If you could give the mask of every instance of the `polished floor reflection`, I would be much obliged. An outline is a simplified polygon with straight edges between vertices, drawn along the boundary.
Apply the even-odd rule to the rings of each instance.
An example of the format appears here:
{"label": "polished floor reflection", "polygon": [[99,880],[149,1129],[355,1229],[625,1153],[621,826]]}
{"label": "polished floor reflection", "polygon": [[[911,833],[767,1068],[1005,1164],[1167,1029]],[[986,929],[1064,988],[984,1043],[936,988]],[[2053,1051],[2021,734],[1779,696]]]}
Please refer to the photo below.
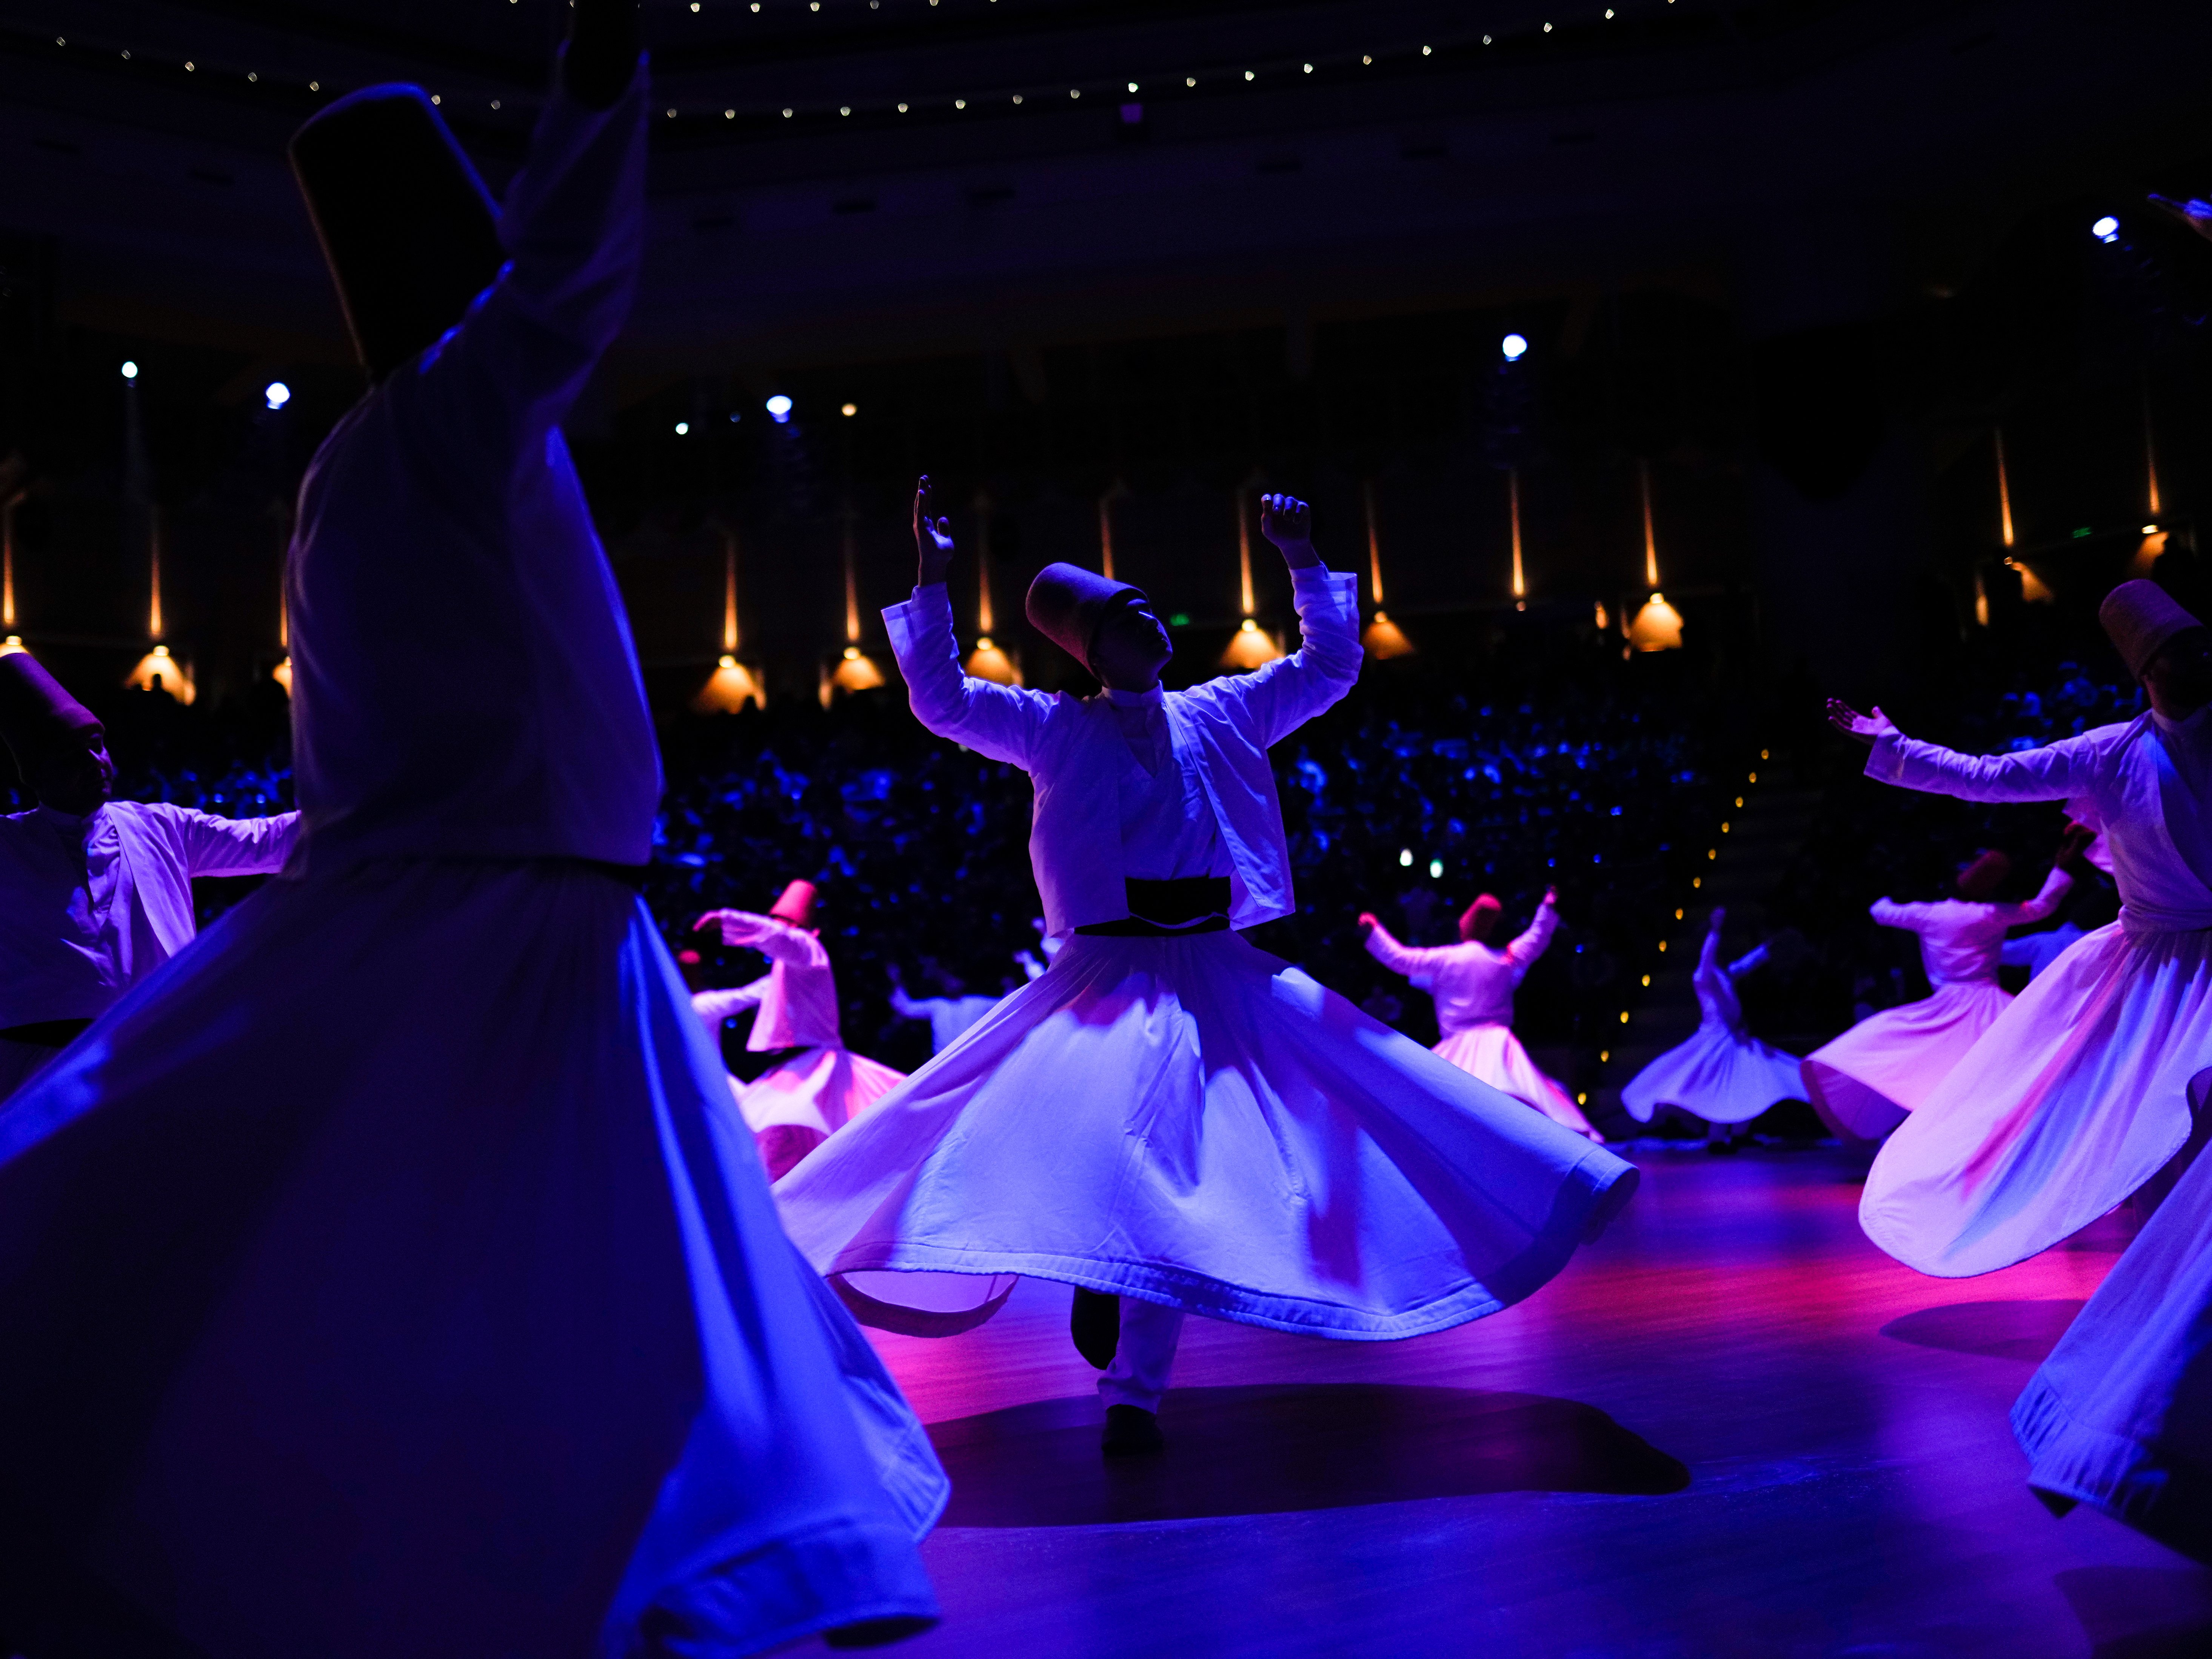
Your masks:
{"label": "polished floor reflection", "polygon": [[1528,1305],[1456,1331],[1398,1345],[1334,1344],[1193,1320],[1161,1421],[1171,1444],[1161,1460],[1107,1467],[1097,1455],[1094,1375],[1067,1345],[1066,1290],[1026,1282],[991,1325],[950,1341],[877,1338],[939,1443],[957,1490],[927,1553],[949,1614],[942,1629],[901,1650],[921,1656],[1497,1656],[1501,1659],[1861,1655],[2151,1659],[2212,1654],[2212,1574],[2094,1514],[2055,1522],[2028,1496],[2004,1414],[2125,1240],[2111,1222],[2039,1260],[1978,1280],[1933,1281],[1888,1261],[1859,1235],[1850,1167],[1838,1153],[1755,1152],[1722,1160],[1697,1151],[1640,1153],[1646,1184],[1615,1229]]}

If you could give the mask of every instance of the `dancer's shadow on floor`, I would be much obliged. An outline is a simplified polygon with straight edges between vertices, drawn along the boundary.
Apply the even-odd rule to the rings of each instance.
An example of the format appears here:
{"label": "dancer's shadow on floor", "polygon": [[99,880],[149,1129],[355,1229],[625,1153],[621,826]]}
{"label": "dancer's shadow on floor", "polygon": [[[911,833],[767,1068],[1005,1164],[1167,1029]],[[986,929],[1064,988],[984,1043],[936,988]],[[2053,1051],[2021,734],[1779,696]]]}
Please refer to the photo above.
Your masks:
{"label": "dancer's shadow on floor", "polygon": [[1085,1525],[1277,1513],[1516,1491],[1655,1495],[1680,1492],[1690,1483],[1688,1468],[1590,1406],[1547,1396],[1379,1384],[1295,1385],[1175,1389],[1159,1416],[1170,1447],[1157,1455],[1107,1461],[1099,1452],[1100,1409],[1095,1396],[1039,1402],[935,1425],[930,1431],[954,1485],[945,1525],[981,1527]]}
{"label": "dancer's shadow on floor", "polygon": [[2039,1364],[2048,1355],[2084,1305],[2079,1299],[1968,1302],[1929,1308],[1899,1316],[1881,1328],[1881,1334],[1917,1346]]}

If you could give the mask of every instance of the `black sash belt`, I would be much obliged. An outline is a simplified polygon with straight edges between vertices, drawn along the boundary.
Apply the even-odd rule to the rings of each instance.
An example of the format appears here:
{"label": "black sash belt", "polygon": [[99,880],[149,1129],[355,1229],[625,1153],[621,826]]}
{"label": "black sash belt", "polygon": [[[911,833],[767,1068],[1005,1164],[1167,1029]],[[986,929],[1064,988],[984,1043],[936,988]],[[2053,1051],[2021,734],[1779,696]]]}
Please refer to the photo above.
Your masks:
{"label": "black sash belt", "polygon": [[1158,880],[1124,878],[1130,915],[1121,921],[1079,927],[1075,931],[1079,934],[1120,937],[1172,937],[1228,930],[1231,895],[1230,877],[1223,876]]}
{"label": "black sash belt", "polygon": [[58,1049],[66,1047],[94,1023],[90,1018],[71,1018],[32,1023],[0,1030],[0,1039]]}

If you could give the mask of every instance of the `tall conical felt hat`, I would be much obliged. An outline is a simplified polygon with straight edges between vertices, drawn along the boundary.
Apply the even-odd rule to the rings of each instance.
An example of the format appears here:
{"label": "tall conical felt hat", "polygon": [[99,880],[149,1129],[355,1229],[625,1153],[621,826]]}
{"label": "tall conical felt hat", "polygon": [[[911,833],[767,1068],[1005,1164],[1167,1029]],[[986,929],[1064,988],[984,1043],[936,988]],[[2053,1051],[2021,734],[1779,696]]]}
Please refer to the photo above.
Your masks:
{"label": "tall conical felt hat", "polygon": [[2145,578],[2122,582],[2107,594],[2100,608],[2100,619],[2131,674],[2139,679],[2161,647],[2177,635],[2204,625],[2156,583]]}
{"label": "tall conical felt hat", "polygon": [[316,114],[293,136],[289,154],[362,362],[374,381],[416,356],[460,321],[474,299],[495,280],[506,257],[500,240],[497,208],[480,177],[425,93],[410,85],[380,85],[350,94]]}
{"label": "tall conical felt hat", "polygon": [[100,729],[100,720],[75,700],[28,652],[13,651],[0,656],[0,733],[27,779],[39,759],[58,750],[82,746],[90,734]]}
{"label": "tall conical felt hat", "polygon": [[1110,608],[1126,594],[1143,598],[1141,590],[1068,563],[1056,562],[1040,571],[1028,591],[1024,609],[1031,623],[1087,667],[1091,667],[1091,648],[1099,624]]}
{"label": "tall conical felt hat", "polygon": [[1997,890],[2011,873],[2012,865],[2008,856],[2001,850],[1990,849],[1983,852],[1961,869],[1957,878],[1957,886],[1961,895],[1972,900],[1984,900]]}
{"label": "tall conical felt hat", "polygon": [[1502,902],[1492,895],[1486,893],[1478,896],[1459,919],[1459,927],[1462,938],[1479,940],[1490,932],[1502,911]]}
{"label": "tall conical felt hat", "polygon": [[795,879],[789,883],[768,914],[803,927],[811,924],[815,904],[817,889],[813,884],[804,879]]}

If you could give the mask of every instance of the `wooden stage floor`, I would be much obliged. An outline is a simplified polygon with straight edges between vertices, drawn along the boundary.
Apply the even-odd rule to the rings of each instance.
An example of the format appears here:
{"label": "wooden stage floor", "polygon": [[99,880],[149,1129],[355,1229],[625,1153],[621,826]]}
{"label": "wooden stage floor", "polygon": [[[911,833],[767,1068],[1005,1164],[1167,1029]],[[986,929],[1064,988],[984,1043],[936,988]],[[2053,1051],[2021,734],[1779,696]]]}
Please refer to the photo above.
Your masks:
{"label": "wooden stage floor", "polygon": [[2122,1240],[2110,1224],[2040,1259],[1975,1281],[1926,1279],[1879,1254],[1856,1227],[1856,1185],[1841,1153],[1763,1151],[1719,1159],[1695,1151],[1640,1153],[1644,1187],[1607,1236],[1528,1304],[1455,1331],[1399,1344],[1334,1343],[1192,1320],[1161,1421],[1171,1444],[1162,1459],[1107,1467],[1098,1455],[1095,1376],[1067,1344],[1066,1290],[1030,1281],[988,1327],[944,1342],[873,1334],[939,1443],[957,1487],[948,1516],[924,1550],[948,1617],[901,1654],[1084,1659],[1143,1656],[1497,1656],[1498,1659],[1835,1655],[2160,1659],[2212,1656],[2212,1574],[2094,1513],[2055,1521],[2029,1495],[2005,1414],[2034,1366],[2112,1263]]}

